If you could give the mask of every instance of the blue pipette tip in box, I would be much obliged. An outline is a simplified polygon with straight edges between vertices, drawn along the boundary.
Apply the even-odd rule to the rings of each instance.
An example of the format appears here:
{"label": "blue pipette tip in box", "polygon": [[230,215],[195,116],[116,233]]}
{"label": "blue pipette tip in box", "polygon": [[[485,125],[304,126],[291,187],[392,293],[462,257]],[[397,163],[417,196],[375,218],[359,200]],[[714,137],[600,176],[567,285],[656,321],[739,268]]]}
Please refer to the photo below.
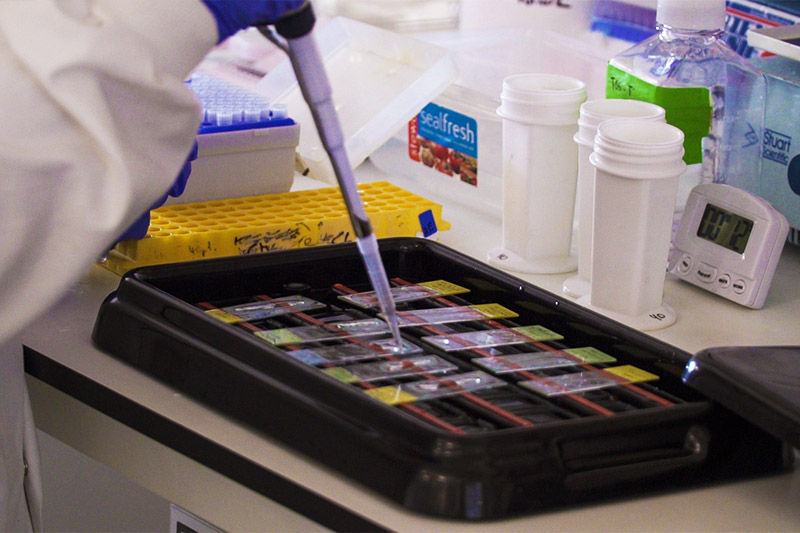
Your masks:
{"label": "blue pipette tip in box", "polygon": [[192,170],[191,181],[185,193],[172,203],[184,203],[288,192],[293,182],[295,171],[295,150],[299,141],[300,125],[290,118],[287,106],[275,104],[254,89],[225,79],[213,72],[197,70],[186,84],[195,94],[203,109],[202,123],[198,129],[199,157]]}
{"label": "blue pipette tip in box", "polygon": [[196,71],[187,83],[201,104],[203,111],[203,120],[197,133],[202,134],[292,125],[294,121],[288,117],[288,108],[282,104],[271,104],[268,99],[259,94],[226,81],[207,72]]}

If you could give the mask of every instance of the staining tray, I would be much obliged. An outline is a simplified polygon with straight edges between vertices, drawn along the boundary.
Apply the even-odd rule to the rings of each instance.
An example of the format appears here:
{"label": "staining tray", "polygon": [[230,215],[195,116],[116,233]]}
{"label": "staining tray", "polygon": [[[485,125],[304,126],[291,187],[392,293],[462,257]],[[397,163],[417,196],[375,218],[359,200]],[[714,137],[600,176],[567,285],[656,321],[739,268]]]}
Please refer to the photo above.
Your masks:
{"label": "staining tray", "polygon": [[[790,465],[784,444],[682,383],[681,375],[691,355],[617,323],[437,243],[417,238],[394,238],[380,241],[386,269],[395,287],[459,288],[455,290],[430,290],[428,297],[398,303],[399,312],[449,307],[501,310],[500,314],[462,322],[424,323],[402,327],[406,353],[387,352],[378,313],[352,294],[371,290],[356,247],[351,243],[139,268],[128,273],[101,307],[93,337],[99,348],[335,469],[413,511],[436,516],[473,520],[498,518],[570,504],[779,471]],[[408,316],[442,316],[441,311]]]}

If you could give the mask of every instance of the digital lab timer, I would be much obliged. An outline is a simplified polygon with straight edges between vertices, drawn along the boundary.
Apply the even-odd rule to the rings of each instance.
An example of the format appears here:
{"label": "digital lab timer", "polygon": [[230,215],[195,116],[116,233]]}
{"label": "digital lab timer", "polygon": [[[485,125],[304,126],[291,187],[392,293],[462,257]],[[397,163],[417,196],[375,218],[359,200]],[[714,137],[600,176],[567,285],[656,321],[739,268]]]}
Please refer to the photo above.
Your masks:
{"label": "digital lab timer", "polygon": [[758,309],[763,306],[789,230],[788,220],[765,200],[738,188],[722,184],[700,184],[691,191],[674,240],[668,271],[688,282],[747,307]]}

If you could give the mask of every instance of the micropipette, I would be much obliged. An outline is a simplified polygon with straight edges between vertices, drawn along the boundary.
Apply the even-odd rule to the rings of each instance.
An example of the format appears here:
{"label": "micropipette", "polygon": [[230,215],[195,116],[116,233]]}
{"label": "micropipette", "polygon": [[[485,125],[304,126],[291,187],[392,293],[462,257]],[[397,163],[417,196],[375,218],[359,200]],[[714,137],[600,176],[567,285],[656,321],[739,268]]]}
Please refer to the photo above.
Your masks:
{"label": "micropipette", "polygon": [[302,8],[275,23],[275,29],[285,41],[280,40],[267,25],[258,28],[265,36],[284,50],[288,54],[302,94],[310,110],[322,144],[329,157],[349,215],[356,238],[357,246],[384,316],[390,327],[398,349],[402,346],[395,307],[386,273],[380,255],[377,240],[365,211],[356,183],[355,177],[346,152],[344,136],[332,98],[332,91],[325,67],[311,31],[314,25],[315,18],[309,1]]}

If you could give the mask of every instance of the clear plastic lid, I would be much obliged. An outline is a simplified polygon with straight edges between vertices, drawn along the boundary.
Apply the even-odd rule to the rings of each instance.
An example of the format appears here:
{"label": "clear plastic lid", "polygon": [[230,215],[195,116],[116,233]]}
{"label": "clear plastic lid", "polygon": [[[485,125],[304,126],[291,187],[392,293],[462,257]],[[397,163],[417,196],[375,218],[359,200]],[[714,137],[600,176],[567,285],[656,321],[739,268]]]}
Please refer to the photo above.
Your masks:
{"label": "clear plastic lid", "polygon": [[[346,140],[346,147],[351,165],[355,167],[386,142],[394,133],[451,84],[457,74],[455,63],[447,50],[423,41],[342,17],[321,23],[314,33],[332,87],[333,97]],[[270,72],[256,85],[255,90],[274,104],[287,104],[290,116],[301,125],[301,131],[298,152],[314,178],[331,183],[336,183],[332,168],[317,133],[309,110],[300,92],[288,58]]]}

